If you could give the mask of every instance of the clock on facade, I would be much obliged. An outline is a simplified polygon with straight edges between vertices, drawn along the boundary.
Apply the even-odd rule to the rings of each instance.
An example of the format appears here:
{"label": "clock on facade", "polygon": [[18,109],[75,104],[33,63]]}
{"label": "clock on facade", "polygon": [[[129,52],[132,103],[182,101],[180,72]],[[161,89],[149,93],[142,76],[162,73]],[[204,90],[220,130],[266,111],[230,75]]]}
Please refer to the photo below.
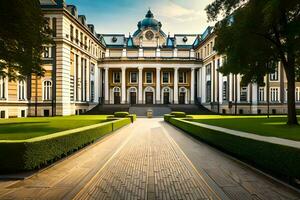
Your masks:
{"label": "clock on facade", "polygon": [[147,31],[145,35],[148,40],[152,40],[154,36],[154,33],[151,31]]}

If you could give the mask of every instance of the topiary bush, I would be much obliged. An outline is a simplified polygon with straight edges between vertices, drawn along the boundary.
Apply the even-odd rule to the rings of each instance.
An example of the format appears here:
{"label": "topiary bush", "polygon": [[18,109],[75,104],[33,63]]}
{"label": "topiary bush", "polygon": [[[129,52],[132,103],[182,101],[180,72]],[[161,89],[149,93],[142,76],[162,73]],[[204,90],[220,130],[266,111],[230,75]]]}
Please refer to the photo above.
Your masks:
{"label": "topiary bush", "polygon": [[135,115],[137,114],[130,114],[127,116],[126,117],[130,118],[132,123],[135,121],[136,121],[137,116]]}
{"label": "topiary bush", "polygon": [[169,122],[170,118],[175,116],[170,114],[165,114],[164,116],[164,120],[168,122]]}
{"label": "topiary bush", "polygon": [[175,118],[182,118],[186,117],[186,113],[184,112],[179,112],[175,111],[177,112],[172,112],[169,114],[174,115]]}
{"label": "topiary bush", "polygon": [[129,112],[115,112],[114,114],[114,118],[115,117],[123,118],[128,116],[129,114]]}

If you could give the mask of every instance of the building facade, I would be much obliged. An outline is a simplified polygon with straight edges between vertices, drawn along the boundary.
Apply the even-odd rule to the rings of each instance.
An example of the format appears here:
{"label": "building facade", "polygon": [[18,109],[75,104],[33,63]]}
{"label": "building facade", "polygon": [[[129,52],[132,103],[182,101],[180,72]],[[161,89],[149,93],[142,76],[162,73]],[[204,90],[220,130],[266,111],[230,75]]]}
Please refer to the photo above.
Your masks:
{"label": "building facade", "polygon": [[[227,114],[255,114],[266,113],[269,109],[270,113],[287,113],[287,82],[283,68],[279,62],[276,72],[265,77],[266,86],[251,84],[244,86],[240,85],[241,75],[232,75],[224,76],[217,71],[224,61],[225,57],[217,54],[214,50],[215,35],[212,27],[208,27],[202,34],[180,34],[168,35],[163,31],[162,23],[155,19],[150,9],[142,20],[138,22],[136,31],[127,37],[122,34],[97,34],[93,25],[87,23],[85,15],[79,15],[76,6],[65,4],[64,0],[40,0],[43,12],[53,30],[54,45],[45,46],[45,51],[42,56],[44,62],[43,66],[46,71],[45,76],[39,77],[33,75],[24,81],[10,82],[5,77],[0,77],[0,108],[1,118],[35,116],[71,115],[83,113],[100,104],[200,104],[215,112]],[[297,104],[299,107],[300,97],[300,83],[297,82],[295,91]]]}

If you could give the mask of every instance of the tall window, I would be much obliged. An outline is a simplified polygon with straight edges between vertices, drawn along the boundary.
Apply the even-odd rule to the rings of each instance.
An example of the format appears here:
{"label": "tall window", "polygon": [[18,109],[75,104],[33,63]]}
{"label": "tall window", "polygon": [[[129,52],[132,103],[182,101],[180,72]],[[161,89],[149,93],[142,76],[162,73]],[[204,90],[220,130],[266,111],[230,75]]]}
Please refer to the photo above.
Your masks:
{"label": "tall window", "polygon": [[210,77],[211,75],[211,64],[210,64],[206,66],[206,75]]}
{"label": "tall window", "polygon": [[42,57],[46,58],[49,58],[49,47],[44,47],[44,56]]}
{"label": "tall window", "polygon": [[120,83],[121,81],[121,77],[120,72],[113,72],[113,82],[116,83]]}
{"label": "tall window", "polygon": [[206,86],[206,102],[211,102],[211,81],[207,81]]}
{"label": "tall window", "polygon": [[240,97],[240,101],[247,101],[248,89],[248,87],[242,87],[241,90]]}
{"label": "tall window", "polygon": [[186,83],[187,82],[186,77],[186,72],[179,72],[179,83]]}
{"label": "tall window", "polygon": [[78,37],[78,30],[76,28],[75,35],[76,39],[75,40],[78,45],[78,40],[79,42]]}
{"label": "tall window", "polygon": [[80,36],[80,45],[82,48],[83,42],[83,33],[81,31]]}
{"label": "tall window", "polygon": [[20,80],[19,82],[18,80],[18,99],[21,100],[25,100],[26,99],[25,94],[26,94],[25,89],[25,81],[24,80]]}
{"label": "tall window", "polygon": [[223,99],[222,97],[223,101],[228,101],[228,86],[227,81],[224,81],[223,84],[223,89],[222,93]]}
{"label": "tall window", "polygon": [[130,72],[130,83],[137,83],[137,72]]}
{"label": "tall window", "polygon": [[259,87],[259,101],[261,102],[265,101],[265,88],[263,87]]}
{"label": "tall window", "polygon": [[278,67],[276,67],[274,72],[272,73],[270,73],[270,81],[278,81]]}
{"label": "tall window", "polygon": [[152,77],[153,79],[152,75],[152,72],[146,72],[146,83],[153,83]]}
{"label": "tall window", "polygon": [[74,28],[71,24],[70,27],[70,37],[71,41],[73,41],[74,33],[73,34],[74,30]]}
{"label": "tall window", "polygon": [[168,72],[163,72],[163,83],[169,83],[169,77],[170,73]]}
{"label": "tall window", "polygon": [[270,98],[271,102],[278,102],[279,100],[279,88],[270,88]]}
{"label": "tall window", "polygon": [[57,27],[56,29],[57,23],[56,22],[56,18],[52,18],[52,27],[53,37],[56,37],[56,33]]}
{"label": "tall window", "polygon": [[298,103],[300,100],[300,87],[297,87],[295,91],[295,99]]}
{"label": "tall window", "polygon": [[50,81],[44,81],[43,84],[43,100],[52,100],[52,82]]}
{"label": "tall window", "polygon": [[3,99],[7,98],[6,97],[6,90],[5,79],[4,78],[0,76],[0,100]]}

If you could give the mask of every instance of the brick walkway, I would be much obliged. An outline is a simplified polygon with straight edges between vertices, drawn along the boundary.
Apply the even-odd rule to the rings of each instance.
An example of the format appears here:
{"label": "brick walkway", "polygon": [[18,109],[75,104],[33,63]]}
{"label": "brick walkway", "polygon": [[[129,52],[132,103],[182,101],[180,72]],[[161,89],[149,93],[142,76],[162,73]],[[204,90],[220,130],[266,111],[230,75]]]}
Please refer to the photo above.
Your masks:
{"label": "brick walkway", "polygon": [[135,123],[122,129],[69,158],[40,173],[24,181],[0,181],[0,199],[244,199],[300,199],[300,194],[235,161],[216,150],[191,138],[182,132],[167,124],[161,119],[138,119]]}

